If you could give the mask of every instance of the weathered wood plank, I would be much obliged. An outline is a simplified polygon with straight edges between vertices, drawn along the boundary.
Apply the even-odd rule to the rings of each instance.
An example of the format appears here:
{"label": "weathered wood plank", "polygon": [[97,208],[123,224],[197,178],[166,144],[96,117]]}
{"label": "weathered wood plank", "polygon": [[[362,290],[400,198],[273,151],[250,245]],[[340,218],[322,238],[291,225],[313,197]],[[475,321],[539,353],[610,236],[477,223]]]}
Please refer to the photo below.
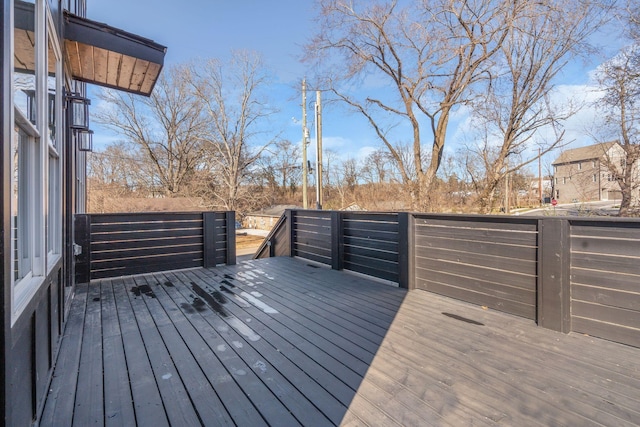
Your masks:
{"label": "weathered wood plank", "polygon": [[640,329],[624,327],[616,324],[612,324],[589,318],[585,318],[578,316],[574,316],[572,319],[572,330],[576,332],[580,332],[597,337],[603,338],[608,340],[638,347],[640,347]]}
{"label": "weathered wood plank", "polygon": [[106,243],[120,241],[131,241],[162,238],[194,237],[201,236],[201,230],[193,229],[175,229],[169,232],[147,231],[116,233],[112,233],[101,235],[95,235],[92,239],[92,243],[100,243],[104,242]]}
{"label": "weathered wood plank", "polygon": [[437,248],[433,247],[427,249],[419,247],[415,251],[416,256],[420,259],[430,259],[438,261],[445,261],[457,264],[473,265],[482,268],[489,268],[493,270],[501,270],[521,274],[535,276],[537,273],[537,259],[526,259],[528,260],[515,259],[510,256],[509,248],[504,248],[504,252],[500,255],[491,255],[481,252],[461,250],[453,250],[446,248]]}
{"label": "weathered wood plank", "polygon": [[631,257],[629,256],[616,256],[605,254],[583,253],[578,253],[572,252],[571,257],[571,267],[614,272],[617,274],[621,274],[638,275],[640,272],[639,263],[640,265],[640,256]]}
{"label": "weathered wood plank", "polygon": [[[187,264],[202,259],[202,251],[193,251],[191,252],[170,252],[166,254],[162,254],[140,257],[134,255],[127,258],[99,260],[92,261],[91,266],[93,271],[113,269],[118,269],[136,271],[146,266],[161,265],[178,265]],[[180,268],[189,268],[187,267],[177,267]]]}
{"label": "weathered wood plank", "polygon": [[143,259],[156,258],[160,256],[168,255],[172,256],[186,254],[194,254],[202,258],[203,250],[202,242],[186,245],[180,244],[176,245],[171,242],[166,242],[161,246],[148,247],[140,246],[138,241],[133,243],[129,248],[120,250],[96,251],[92,251],[92,264],[97,265],[102,261],[106,261],[127,260],[128,263],[132,260],[137,261]]}
{"label": "weathered wood plank", "polygon": [[[251,401],[271,424],[290,425],[300,423],[304,424],[315,417],[322,415],[306,401],[291,384],[287,382],[269,360],[254,349],[253,345],[262,339],[245,320],[232,315],[224,308],[220,302],[203,290],[202,296],[209,295],[201,317],[209,326],[205,328],[219,335],[224,341],[215,348],[220,350],[218,354],[227,363],[235,363],[235,366],[230,366],[228,370],[239,384],[242,380],[246,395],[251,396]],[[183,297],[188,297],[183,286],[176,289],[183,293]],[[192,287],[198,286],[195,282],[188,280]]]}
{"label": "weathered wood plank", "polygon": [[448,218],[430,218],[426,215],[416,214],[416,226],[427,227],[435,227],[457,229],[474,229],[478,228],[488,230],[505,231],[509,231],[525,233],[537,232],[537,219],[510,217],[467,216],[451,216]]}
{"label": "weathered wood plank", "polygon": [[196,236],[170,237],[160,237],[145,239],[138,239],[122,241],[96,242],[91,244],[91,248],[92,254],[97,252],[126,250],[132,247],[146,248],[157,247],[163,247],[169,245],[182,246],[199,245],[203,245],[203,238],[201,234]]}
{"label": "weathered wood plank", "polygon": [[53,376],[41,418],[41,425],[49,425],[53,426],[62,425],[71,426],[73,417],[78,376],[73,374],[78,372],[84,327],[84,322],[87,300],[87,284],[76,284],[76,294],[71,305],[56,363],[56,371],[67,375],[58,374]]}
{"label": "weathered wood plank", "polygon": [[183,213],[179,212],[160,212],[158,213],[128,213],[124,214],[120,213],[102,213],[91,214],[93,221],[97,224],[126,223],[143,223],[156,221],[166,221],[170,222],[177,221],[202,221],[202,212],[187,212]]}
{"label": "weathered wood plank", "polygon": [[476,227],[466,228],[456,228],[452,226],[427,226],[419,224],[416,219],[416,235],[418,236],[447,238],[480,242],[488,242],[536,247],[537,233],[533,231],[527,232]]}
{"label": "weathered wood plank", "polygon": [[393,262],[397,264],[398,260],[398,252],[392,252],[375,248],[367,247],[363,247],[344,244],[344,253],[349,255],[358,256],[371,259],[376,263],[376,260],[387,261]]}
{"label": "weathered wood plank", "polygon": [[478,281],[502,284],[516,289],[535,290],[536,286],[536,275],[530,272],[529,274],[495,268],[487,265],[477,265],[467,264],[460,262],[429,258],[430,257],[417,257],[416,264],[416,274],[418,278],[434,277],[434,275],[440,277],[450,277],[446,282],[460,280],[465,281]]}
{"label": "weathered wood plank", "polygon": [[631,310],[640,311],[640,287],[636,281],[635,285],[639,292],[627,292],[604,286],[602,287],[580,285],[576,283],[572,283],[572,299],[576,301],[581,301],[589,303],[594,303]]}
{"label": "weathered wood plank", "polygon": [[398,238],[398,232],[390,232],[380,231],[376,229],[345,229],[344,232],[345,237],[356,237],[364,239],[377,240],[382,241],[397,242]]}
{"label": "weathered wood plank", "polygon": [[634,293],[638,292],[638,283],[640,283],[640,275],[630,275],[618,274],[612,271],[601,271],[576,268],[572,268],[571,271],[572,286],[575,285],[579,286],[582,285],[624,292]]}
{"label": "weathered wood plank", "polygon": [[396,220],[395,222],[375,221],[358,220],[354,219],[349,219],[345,218],[344,223],[344,229],[351,231],[359,230],[366,231],[370,231],[372,230],[398,234],[398,221]]}
{"label": "weathered wood plank", "polygon": [[103,345],[105,425],[110,426],[135,425],[135,414],[128,373],[123,367],[127,365],[117,311],[116,300],[113,293],[113,287],[110,281],[104,281],[90,286],[100,287],[101,313]]}
{"label": "weathered wood plank", "polygon": [[577,238],[581,237],[598,238],[602,238],[608,240],[628,240],[626,239],[640,240],[640,225],[636,222],[613,222],[608,224],[600,222],[594,223],[584,223],[573,220],[570,227],[571,236]]}
{"label": "weathered wood plank", "polygon": [[101,317],[100,286],[91,286],[88,288],[87,303],[82,340],[82,346],[78,371],[78,377],[77,388],[82,391],[76,395],[73,418],[73,425],[81,426],[92,425],[104,425],[103,367]]}
{"label": "weathered wood plank", "polygon": [[572,253],[587,253],[606,254],[614,256],[626,256],[634,258],[640,257],[640,252],[639,248],[640,242],[640,232],[638,238],[633,238],[632,236],[622,239],[607,238],[586,236],[572,236],[570,243]]}
{"label": "weathered wood plank", "polygon": [[136,276],[130,284],[130,299],[136,315],[154,371],[170,422],[174,425],[196,425],[203,420],[216,425],[233,425],[233,421],[222,404],[216,397],[216,392],[206,378],[193,355],[185,344],[182,337],[162,306],[158,301],[158,297],[163,291],[162,286],[154,280],[147,281],[145,276]]}
{"label": "weathered wood plank", "polygon": [[173,221],[166,219],[142,222],[127,222],[123,221],[108,223],[94,223],[92,218],[92,234],[97,236],[108,235],[114,232],[128,232],[151,231],[155,231],[159,234],[163,233],[168,235],[170,230],[194,230],[194,233],[202,233],[203,223],[202,219],[186,220],[177,220]]}
{"label": "weathered wood plank", "polygon": [[[574,333],[567,336],[537,327],[533,322],[418,290],[409,292],[359,276],[315,266],[304,260],[286,257],[257,260],[219,268],[159,273],[127,279],[144,293],[135,297],[120,279],[103,280],[99,283],[101,303],[103,346],[107,344],[107,330],[118,333],[112,321],[117,320],[122,334],[119,343],[130,381],[137,425],[156,425],[158,411],[167,422],[163,407],[171,407],[154,382],[162,360],[176,367],[175,376],[190,398],[184,407],[202,407],[217,397],[236,425],[497,425],[611,425],[632,426],[640,424],[640,371],[638,349]],[[610,324],[575,316],[576,327],[621,336],[627,340],[640,335],[633,327],[612,332]],[[50,396],[61,396],[57,384],[73,384],[72,375],[56,370]],[[139,394],[141,379],[151,377],[155,392]],[[156,409],[145,414],[140,405],[153,400],[158,397]],[[116,367],[103,349],[105,373]],[[211,418],[198,409],[199,423],[209,426]],[[70,414],[64,414],[56,425],[71,425]],[[105,378],[105,399],[114,389]],[[46,401],[45,413],[56,406]],[[60,353],[57,369],[66,356]],[[210,384],[206,392],[198,384]],[[152,371],[142,376],[139,368]],[[106,401],[104,418],[110,413]],[[108,286],[115,286],[111,297]]]}
{"label": "weathered wood plank", "polygon": [[418,277],[415,281],[418,288],[471,303],[492,308],[501,311],[530,319],[535,319],[536,312],[534,304],[528,304],[510,300],[473,290],[473,286],[460,287],[450,284],[433,281],[431,278],[425,279]]}
{"label": "weathered wood plank", "polygon": [[377,250],[390,252],[393,253],[398,253],[398,241],[390,241],[374,240],[361,237],[345,236],[343,238],[345,245],[362,248],[376,248]]}
{"label": "weathered wood plank", "polygon": [[114,296],[117,301],[117,312],[120,325],[130,384],[134,405],[136,420],[145,420],[149,425],[168,426],[169,423],[160,392],[156,383],[153,369],[148,357],[140,357],[147,354],[146,349],[137,320],[128,296],[126,286],[122,279],[112,279],[114,290]]}
{"label": "weathered wood plank", "polygon": [[[251,346],[263,359],[259,360],[253,365],[262,374],[266,374],[269,367],[275,369],[297,390],[304,391],[304,399],[306,399],[322,412],[326,418],[337,424],[340,420],[347,406],[342,403],[331,394],[331,389],[326,389],[313,380],[307,373],[283,355],[279,349],[274,347],[260,335],[256,333],[261,339],[252,341]],[[196,283],[218,298],[231,315],[234,314],[229,308],[236,304],[226,299],[219,291],[219,285],[208,280],[204,280],[190,272],[186,272],[185,276],[193,278]],[[255,331],[255,319],[252,315],[258,312],[268,312],[277,318],[280,313],[271,313],[271,310],[251,304],[237,313],[242,314],[242,319],[251,318],[250,326]],[[263,300],[264,295],[260,296],[256,293],[252,294],[245,292],[239,296],[255,303],[256,299]],[[334,381],[331,385],[339,386],[338,382]],[[306,423],[305,419],[298,418],[301,422]],[[259,362],[267,363],[263,367]],[[291,402],[284,402],[291,407]]]}
{"label": "weathered wood plank", "polygon": [[[256,405],[248,398],[253,395],[267,399],[265,387],[252,383],[258,379],[251,373],[249,367],[232,351],[234,347],[221,336],[204,317],[210,314],[204,301],[188,290],[180,279],[172,273],[157,273],[152,276],[161,284],[157,292],[158,299],[200,367],[200,372],[190,372],[189,376],[198,375],[209,382],[215,391],[212,395],[203,394],[203,398],[211,400],[210,405],[223,415],[225,410],[236,423],[247,425],[265,425],[265,420],[273,420],[282,415],[282,407],[276,402],[270,402],[273,406],[260,415],[261,404]],[[220,415],[208,416],[205,411],[204,424],[215,424]],[[282,420],[296,422],[288,416],[283,416]]]}
{"label": "weathered wood plank", "polygon": [[460,251],[478,253],[482,253],[487,255],[502,256],[508,255],[512,259],[535,261],[537,254],[537,247],[529,245],[524,246],[492,242],[493,241],[475,241],[459,239],[453,234],[449,237],[440,237],[428,235],[417,235],[415,237],[416,247],[424,251],[428,251],[432,248],[442,248],[454,251]]}

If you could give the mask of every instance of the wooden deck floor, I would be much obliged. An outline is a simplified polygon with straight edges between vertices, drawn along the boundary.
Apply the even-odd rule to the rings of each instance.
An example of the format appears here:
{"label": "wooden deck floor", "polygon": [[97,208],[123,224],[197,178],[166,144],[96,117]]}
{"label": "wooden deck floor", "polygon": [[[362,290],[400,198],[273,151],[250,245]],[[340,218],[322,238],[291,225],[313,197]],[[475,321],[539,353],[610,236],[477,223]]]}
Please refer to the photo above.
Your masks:
{"label": "wooden deck floor", "polygon": [[298,425],[360,425],[383,426],[411,425],[610,426],[640,425],[640,349],[579,335],[565,335],[538,328],[531,322],[420,291],[407,292],[342,272],[314,267],[303,261],[289,258],[273,258],[245,262],[231,267],[189,270],[97,281],[77,289],[40,426],[100,425],[139,426]]}

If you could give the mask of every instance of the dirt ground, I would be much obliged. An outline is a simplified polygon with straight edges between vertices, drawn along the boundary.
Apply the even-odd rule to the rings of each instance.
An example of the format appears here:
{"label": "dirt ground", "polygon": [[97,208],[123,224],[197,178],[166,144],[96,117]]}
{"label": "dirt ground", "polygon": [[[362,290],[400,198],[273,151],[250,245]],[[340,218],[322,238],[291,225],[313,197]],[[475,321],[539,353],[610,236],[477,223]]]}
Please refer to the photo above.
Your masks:
{"label": "dirt ground", "polygon": [[259,236],[240,233],[236,235],[236,249],[257,248],[261,244],[264,239],[264,236]]}

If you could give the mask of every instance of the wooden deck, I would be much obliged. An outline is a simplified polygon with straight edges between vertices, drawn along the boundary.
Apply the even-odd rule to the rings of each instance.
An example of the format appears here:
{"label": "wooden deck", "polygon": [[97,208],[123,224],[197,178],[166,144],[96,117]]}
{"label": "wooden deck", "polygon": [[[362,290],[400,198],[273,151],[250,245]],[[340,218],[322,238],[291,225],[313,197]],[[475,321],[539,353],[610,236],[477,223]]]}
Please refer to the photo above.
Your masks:
{"label": "wooden deck", "polygon": [[417,425],[510,425],[625,426],[640,425],[640,349],[576,334],[566,335],[539,328],[533,322],[420,291],[408,292],[346,273],[315,267],[301,260],[284,257],[243,262],[235,266],[158,273],[97,281],[78,287],[40,424],[44,426],[98,425],[147,426],[367,425],[378,426]]}

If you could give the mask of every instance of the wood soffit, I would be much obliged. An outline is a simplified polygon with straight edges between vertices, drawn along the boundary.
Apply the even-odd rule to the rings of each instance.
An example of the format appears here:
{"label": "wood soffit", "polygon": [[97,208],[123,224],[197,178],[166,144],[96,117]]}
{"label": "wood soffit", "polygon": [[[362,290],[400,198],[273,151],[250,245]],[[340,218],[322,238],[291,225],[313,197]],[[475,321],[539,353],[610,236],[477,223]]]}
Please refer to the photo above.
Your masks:
{"label": "wood soffit", "polygon": [[100,23],[65,12],[64,19],[64,43],[65,57],[74,79],[116,89],[147,96],[151,94],[163,66],[166,47],[134,34]]}

